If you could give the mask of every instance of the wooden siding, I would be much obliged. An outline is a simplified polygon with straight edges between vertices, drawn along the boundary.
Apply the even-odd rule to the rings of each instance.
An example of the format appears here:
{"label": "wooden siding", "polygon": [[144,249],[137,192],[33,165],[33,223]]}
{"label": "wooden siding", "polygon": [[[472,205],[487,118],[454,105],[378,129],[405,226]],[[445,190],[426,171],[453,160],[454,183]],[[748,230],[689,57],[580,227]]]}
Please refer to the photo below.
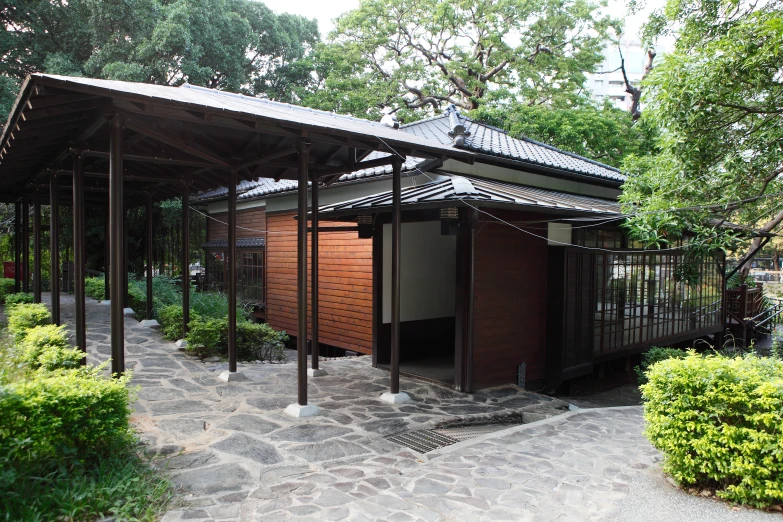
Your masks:
{"label": "wooden siding", "polygon": [[[237,211],[237,238],[259,238],[265,236],[262,232],[266,230],[266,216],[265,207],[258,207],[245,210]],[[208,219],[208,236],[209,240],[227,239],[228,235],[228,227],[222,223],[228,223],[228,212],[209,215],[214,219]]]}
{"label": "wooden siding", "polygon": [[[506,225],[481,221],[478,225],[475,246],[473,369],[474,388],[479,388],[517,382],[517,368],[522,361],[527,364],[526,382],[534,386],[544,381],[546,372],[547,244],[544,240],[530,236]],[[499,216],[508,220],[528,220],[536,218],[530,215],[505,215]]]}
{"label": "wooden siding", "polygon": [[[372,353],[372,280],[372,239],[358,239],[356,231],[322,233],[319,237],[319,294],[320,342],[334,346],[363,353]],[[273,327],[295,335],[297,328],[296,254],[297,250],[296,232],[297,224],[293,213],[281,213],[267,216],[267,321]],[[309,262],[310,256],[308,239],[308,303],[310,298],[309,286],[310,272]],[[310,332],[309,308],[308,304],[308,331]]]}

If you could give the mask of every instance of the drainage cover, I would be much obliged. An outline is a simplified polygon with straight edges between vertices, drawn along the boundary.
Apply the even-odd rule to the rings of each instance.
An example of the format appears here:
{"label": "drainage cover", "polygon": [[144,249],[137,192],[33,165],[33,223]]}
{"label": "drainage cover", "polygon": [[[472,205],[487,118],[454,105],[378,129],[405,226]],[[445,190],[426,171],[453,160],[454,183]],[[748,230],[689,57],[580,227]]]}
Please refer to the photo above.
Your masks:
{"label": "drainage cover", "polygon": [[451,445],[460,441],[432,430],[419,430],[400,433],[386,438],[388,440],[407,447],[421,453],[425,453],[433,450]]}
{"label": "drainage cover", "polygon": [[483,425],[478,425],[457,427],[439,428],[432,430],[439,434],[450,438],[460,442],[498,431],[511,426],[508,424],[487,424]]}

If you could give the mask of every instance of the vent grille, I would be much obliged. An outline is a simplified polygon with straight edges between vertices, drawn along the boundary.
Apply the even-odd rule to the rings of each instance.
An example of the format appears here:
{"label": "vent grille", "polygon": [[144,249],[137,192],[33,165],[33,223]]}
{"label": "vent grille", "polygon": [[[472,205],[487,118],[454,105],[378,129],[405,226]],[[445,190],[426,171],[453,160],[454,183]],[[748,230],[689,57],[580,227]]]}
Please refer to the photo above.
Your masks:
{"label": "vent grille", "polygon": [[387,437],[388,440],[422,453],[425,453],[457,443],[468,440],[504,429],[516,424],[500,423],[467,426],[436,428],[428,430],[419,430],[400,433]]}
{"label": "vent grille", "polygon": [[450,437],[438,433],[432,430],[420,430],[401,433],[387,437],[388,440],[407,447],[421,453],[426,453],[430,451],[451,445],[459,441]]}

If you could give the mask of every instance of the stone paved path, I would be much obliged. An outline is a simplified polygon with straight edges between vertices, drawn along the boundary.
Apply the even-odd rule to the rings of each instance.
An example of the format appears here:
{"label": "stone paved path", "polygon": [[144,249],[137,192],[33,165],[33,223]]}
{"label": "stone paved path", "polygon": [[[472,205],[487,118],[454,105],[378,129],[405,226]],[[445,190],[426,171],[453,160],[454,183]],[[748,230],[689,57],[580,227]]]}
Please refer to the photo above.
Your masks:
{"label": "stone paved path", "polygon": [[[466,395],[441,387],[403,378],[400,386],[415,399],[410,405],[392,406],[377,400],[388,387],[387,372],[371,368],[368,357],[323,362],[331,375],[309,381],[310,398],[324,413],[318,417],[294,421],[281,412],[296,397],[295,365],[239,365],[250,381],[242,383],[223,383],[216,378],[222,366],[196,361],[130,318],[126,318],[126,361],[140,387],[133,420],[151,450],[155,452],[182,491],[180,503],[164,516],[164,521],[195,520],[345,520],[356,521],[635,520],[640,518],[626,503],[640,504],[639,478],[661,477],[657,453],[642,436],[641,407],[565,411],[566,403],[508,386]],[[534,421],[425,454],[418,453],[386,440],[385,436],[405,430],[436,426],[446,421],[510,417],[524,421]],[[732,511],[723,503],[688,496],[660,479],[656,499],[669,507],[684,499],[708,506],[706,520],[764,520],[774,515],[748,510]],[[109,356],[108,308],[91,301],[87,305],[90,362],[104,361]],[[688,513],[675,511],[666,521],[692,520]],[[64,295],[63,320],[70,321],[73,308]]]}

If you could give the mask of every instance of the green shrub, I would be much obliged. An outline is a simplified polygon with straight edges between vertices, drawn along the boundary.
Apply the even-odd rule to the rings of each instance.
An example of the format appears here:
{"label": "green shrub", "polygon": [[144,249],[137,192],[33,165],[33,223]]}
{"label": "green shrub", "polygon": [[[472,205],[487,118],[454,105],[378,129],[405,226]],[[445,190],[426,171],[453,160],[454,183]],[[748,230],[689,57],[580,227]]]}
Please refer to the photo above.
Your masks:
{"label": "green shrub", "polygon": [[146,315],[147,300],[146,297],[146,281],[139,281],[131,280],[128,284],[129,305],[137,315]]}
{"label": "green shrub", "polygon": [[8,311],[8,330],[18,342],[23,340],[28,330],[36,326],[43,326],[51,322],[51,316],[49,311],[43,303],[36,304],[18,304]]}
{"label": "green shrub", "polygon": [[21,360],[33,370],[41,369],[47,371],[52,371],[60,369],[71,369],[79,367],[85,354],[80,350],[72,348],[68,340],[66,326],[48,325],[34,327],[28,331],[22,343]]}
{"label": "green shrub", "polygon": [[284,360],[285,343],[289,340],[286,332],[279,332],[275,330],[267,324],[262,324],[247,322],[237,322],[237,356],[239,359],[254,360],[263,360],[273,362]]}
{"label": "green shrub", "polygon": [[201,357],[227,352],[227,320],[223,319],[201,318],[197,316],[188,323],[189,330],[187,336],[187,350]]}
{"label": "green shrub", "polygon": [[24,293],[23,292],[11,294],[6,296],[5,300],[6,308],[7,310],[14,306],[18,304],[32,304],[34,300],[32,293]]}
{"label": "green shrub", "polygon": [[182,305],[168,305],[161,308],[158,312],[158,319],[161,324],[161,331],[164,339],[171,340],[177,340],[183,338],[183,324]]}
{"label": "green shrub", "polygon": [[0,303],[4,303],[7,296],[14,293],[15,287],[15,280],[7,278],[0,278]]}
{"label": "green shrub", "polygon": [[130,412],[127,384],[128,376],[117,379],[103,378],[94,370],[41,374],[29,380],[0,387],[0,424],[3,434],[0,438],[0,453],[10,460],[19,463],[52,459],[61,459],[65,454],[80,459],[89,457],[92,453],[105,451],[118,438],[127,438],[130,434],[128,424]]}
{"label": "green shrub", "polygon": [[671,358],[683,359],[688,353],[686,351],[674,348],[670,348],[652,347],[646,352],[642,354],[641,365],[634,368],[637,375],[639,385],[647,384],[647,373],[652,366],[657,362]]}
{"label": "green shrub", "polygon": [[652,366],[647,374],[649,382],[641,387],[645,403],[646,436],[664,455],[664,470],[683,485],[715,488],[719,497],[732,501],[759,507],[783,502],[783,362],[776,359],[751,356],[731,358],[714,355],[702,357],[690,352],[684,359],[667,359]]}
{"label": "green shrub", "polygon": [[92,277],[85,279],[85,294],[86,296],[99,301],[104,299],[105,295],[105,277]]}

